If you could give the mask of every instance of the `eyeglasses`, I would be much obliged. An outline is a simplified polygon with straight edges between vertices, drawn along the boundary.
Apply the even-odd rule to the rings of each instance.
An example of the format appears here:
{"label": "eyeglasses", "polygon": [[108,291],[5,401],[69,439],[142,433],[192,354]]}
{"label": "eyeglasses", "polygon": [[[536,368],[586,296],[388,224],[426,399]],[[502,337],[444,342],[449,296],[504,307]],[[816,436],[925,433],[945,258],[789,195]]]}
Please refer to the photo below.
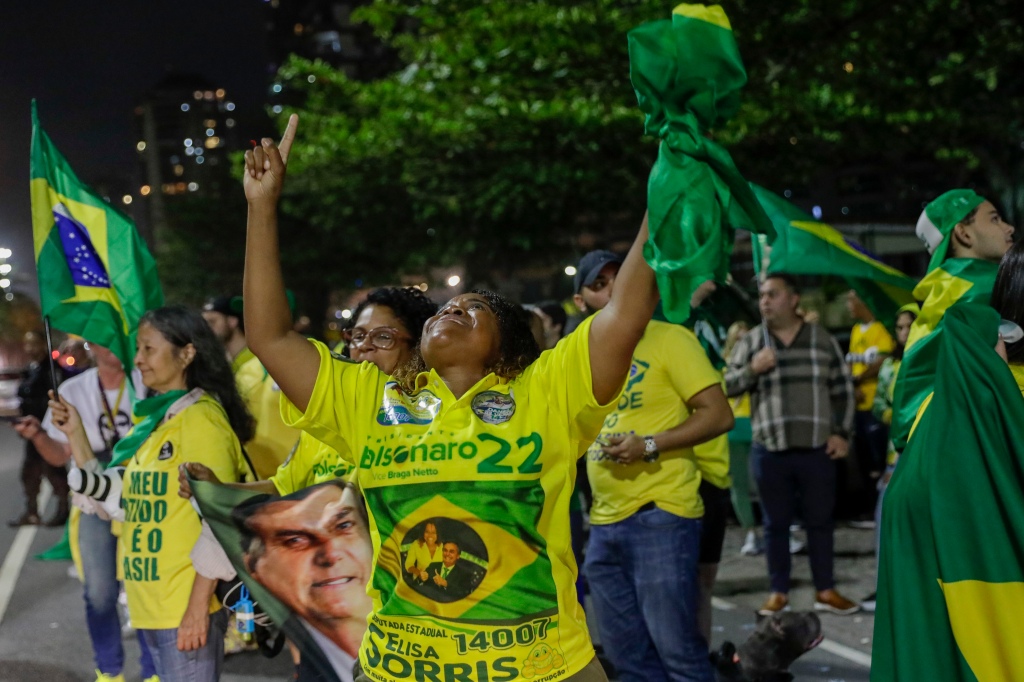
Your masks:
{"label": "eyeglasses", "polygon": [[381,350],[391,350],[399,340],[411,340],[410,336],[403,334],[394,328],[386,327],[378,327],[366,332],[362,329],[346,330],[343,335],[347,342],[353,346],[358,347],[367,344]]}

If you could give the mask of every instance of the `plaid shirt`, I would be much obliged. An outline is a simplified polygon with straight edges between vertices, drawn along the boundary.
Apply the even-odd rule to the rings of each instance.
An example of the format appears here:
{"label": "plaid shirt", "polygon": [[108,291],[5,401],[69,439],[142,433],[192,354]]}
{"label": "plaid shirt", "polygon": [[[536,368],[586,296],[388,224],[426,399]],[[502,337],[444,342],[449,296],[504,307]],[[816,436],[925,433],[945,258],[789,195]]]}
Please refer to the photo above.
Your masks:
{"label": "plaid shirt", "polygon": [[850,371],[835,339],[817,324],[804,323],[790,346],[786,347],[772,334],[772,345],[776,352],[777,365],[774,369],[759,376],[750,367],[751,358],[764,347],[762,327],[758,325],[738,342],[729,359],[725,378],[729,397],[750,393],[753,440],[771,451],[821,447],[832,434],[849,439],[856,404]]}

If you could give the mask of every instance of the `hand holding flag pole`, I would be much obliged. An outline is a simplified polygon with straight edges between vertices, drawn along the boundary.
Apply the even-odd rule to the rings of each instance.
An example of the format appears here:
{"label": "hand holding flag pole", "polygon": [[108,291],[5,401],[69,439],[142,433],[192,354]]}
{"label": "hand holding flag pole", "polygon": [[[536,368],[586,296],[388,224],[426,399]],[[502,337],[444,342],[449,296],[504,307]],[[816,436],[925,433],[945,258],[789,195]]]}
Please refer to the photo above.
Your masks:
{"label": "hand holding flag pole", "polygon": [[47,348],[47,353],[52,390],[54,399],[59,401],[58,382],[57,378],[58,374],[52,339],[50,319],[48,315],[43,317],[45,339]]}

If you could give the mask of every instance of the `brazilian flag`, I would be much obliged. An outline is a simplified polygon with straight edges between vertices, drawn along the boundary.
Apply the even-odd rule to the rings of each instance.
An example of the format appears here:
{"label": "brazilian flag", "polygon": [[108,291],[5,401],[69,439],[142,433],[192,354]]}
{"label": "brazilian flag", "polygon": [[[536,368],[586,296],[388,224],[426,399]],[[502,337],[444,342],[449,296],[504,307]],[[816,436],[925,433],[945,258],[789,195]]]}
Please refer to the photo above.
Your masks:
{"label": "brazilian flag", "polygon": [[800,275],[830,275],[842,277],[866,304],[876,318],[888,326],[892,324],[899,308],[914,301],[915,281],[896,269],[884,263],[875,255],[842,235],[838,230],[813,218],[779,196],[761,187],[752,184],[753,191],[775,226],[777,236],[771,245],[768,273],[784,273]]}
{"label": "brazilian flag", "polygon": [[993,350],[998,338],[999,315],[985,304],[958,303],[949,309],[935,330],[937,366],[932,394],[885,493],[871,679],[880,682],[959,682],[1024,680],[1024,647],[1020,646],[1020,615],[1024,609],[1024,399],[1021,394],[1022,366],[1009,366]]}
{"label": "brazilian flag", "polygon": [[40,126],[34,101],[32,107],[31,179],[32,223],[42,311],[57,329],[79,335],[112,351],[128,369],[132,366],[138,321],[146,310],[163,305],[163,297],[154,261],[131,220],[106,202],[80,180]]}
{"label": "brazilian flag", "polygon": [[[490,483],[481,481],[419,484],[366,488],[363,493],[381,539],[372,586],[381,592],[381,615],[408,616],[434,615],[450,621],[493,625],[521,623],[524,612],[532,617],[557,615],[557,595],[545,538],[538,532],[545,494],[538,481],[509,481]],[[436,523],[444,541],[453,540],[463,549],[460,559],[475,564],[478,583],[470,593],[444,604],[402,578],[405,552],[427,522]]]}
{"label": "brazilian flag", "polygon": [[681,324],[689,318],[691,294],[707,279],[725,282],[737,225],[774,236],[773,227],[726,150],[707,136],[708,131],[728,121],[739,109],[739,91],[748,80],[728,17],[719,5],[681,4],[674,9],[671,19],[647,23],[628,32],[630,75],[640,108],[645,114],[645,131],[662,141],[648,184],[648,215],[650,236],[643,255],[655,272],[666,320]]}
{"label": "brazilian flag", "polygon": [[989,304],[999,265],[984,260],[956,258],[947,260],[928,274],[914,290],[915,297],[923,302],[920,315],[912,327],[894,389],[892,421],[890,428],[890,437],[897,450],[905,448],[910,435],[911,427],[926,396],[932,389],[938,365],[940,341],[935,331],[948,308],[957,302]]}

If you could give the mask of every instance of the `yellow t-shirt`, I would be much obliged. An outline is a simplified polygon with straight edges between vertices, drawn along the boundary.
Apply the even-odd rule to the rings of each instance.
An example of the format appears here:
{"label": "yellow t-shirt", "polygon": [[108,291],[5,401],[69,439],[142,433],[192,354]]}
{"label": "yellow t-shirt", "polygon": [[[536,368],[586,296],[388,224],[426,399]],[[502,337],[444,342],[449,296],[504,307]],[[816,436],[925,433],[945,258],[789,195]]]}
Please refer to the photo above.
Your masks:
{"label": "yellow t-shirt", "polygon": [[[418,679],[527,679],[562,680],[580,671],[595,657],[582,610],[575,595],[576,567],[570,543],[569,508],[578,458],[597,435],[604,417],[615,405],[599,406],[592,392],[589,344],[591,317],[509,383],[489,374],[457,400],[434,370],[420,375],[411,396],[373,365],[335,362],[325,345],[313,341],[321,357],[317,380],[305,415],[284,401],[285,420],[344,452],[346,441],[355,457],[356,480],[366,499],[374,551],[373,577],[368,589],[374,606],[359,654],[363,671],[371,680]],[[413,579],[403,570],[409,546],[422,535],[428,521],[436,526],[441,544],[456,543],[461,553],[445,588]]]}
{"label": "yellow t-shirt", "polygon": [[702,479],[707,481],[716,487],[724,490],[730,488],[732,484],[729,468],[729,443],[727,434],[723,434],[711,440],[697,445],[693,448],[695,460]]}
{"label": "yellow t-shirt", "polygon": [[431,564],[439,563],[443,561],[443,547],[439,544],[436,545],[433,554],[425,542],[418,540],[412,543],[409,547],[405,564],[405,569],[410,570],[414,567],[421,571],[427,570]]}
{"label": "yellow t-shirt", "polygon": [[275,474],[269,479],[282,497],[305,488],[336,478],[347,478],[355,468],[351,463],[352,457],[348,453],[344,458],[333,448],[317,440],[308,433],[301,430],[299,440],[286,461],[279,466]]}
{"label": "yellow t-shirt", "polygon": [[[200,518],[189,501],[178,496],[178,466],[187,461],[199,462],[209,467],[221,481],[239,481],[247,470],[238,440],[230,427],[224,410],[216,400],[204,394],[198,401],[170,418],[154,430],[127,464],[123,477],[122,506],[126,515],[120,535],[123,576],[132,626],[141,629],[171,629],[179,627],[186,608],[196,574],[190,559],[190,553],[200,533]],[[210,604],[210,614],[221,608],[214,596]]]}
{"label": "yellow t-shirt", "polygon": [[[851,373],[855,378],[867,370],[869,365],[882,357],[891,353],[895,347],[894,340],[882,323],[874,321],[870,323],[856,325],[852,328],[847,362],[851,365]],[[862,396],[855,407],[859,411],[870,411],[873,404],[878,380],[873,379],[862,382],[859,386]]]}
{"label": "yellow t-shirt", "polygon": [[234,360],[232,364],[239,392],[256,422],[255,436],[244,445],[260,480],[264,480],[270,477],[287,458],[298,441],[299,431],[284,424],[280,411],[280,389],[253,353],[246,347]]}
{"label": "yellow t-shirt", "polygon": [[[721,376],[711,364],[695,335],[683,327],[659,321],[651,321],[634,353],[629,378],[613,412],[605,420],[599,440],[604,441],[608,436],[632,433],[642,436],[653,435],[677,426],[690,415],[685,402],[698,393],[721,382]],[[596,525],[616,523],[628,518],[648,502],[653,502],[661,509],[683,517],[696,518],[703,516],[703,504],[699,494],[700,476],[692,447],[662,452],[658,460],[651,463],[640,461],[624,466],[604,454],[596,441],[587,451],[588,474],[594,497],[589,521]],[[725,469],[727,478],[728,462],[726,449]]]}

